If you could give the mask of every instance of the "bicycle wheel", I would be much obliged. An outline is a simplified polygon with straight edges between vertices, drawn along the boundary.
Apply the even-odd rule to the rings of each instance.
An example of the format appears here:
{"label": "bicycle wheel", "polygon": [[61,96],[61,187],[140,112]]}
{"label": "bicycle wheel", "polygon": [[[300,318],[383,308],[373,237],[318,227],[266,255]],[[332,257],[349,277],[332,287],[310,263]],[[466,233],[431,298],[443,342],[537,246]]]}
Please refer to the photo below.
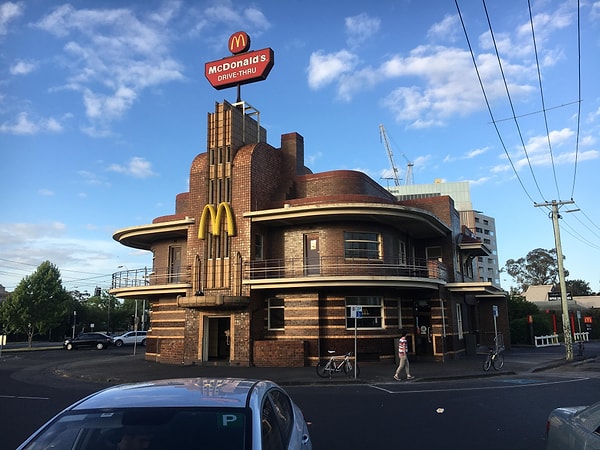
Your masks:
{"label": "bicycle wheel", "polygon": [[356,369],[356,377],[358,377],[360,373],[360,368],[357,363],[354,365],[349,361],[344,364],[343,369],[345,374],[349,377],[353,377]]}
{"label": "bicycle wheel", "polygon": [[492,361],[490,355],[488,355],[484,361],[483,363],[483,367],[484,371],[488,371],[490,369]]}
{"label": "bicycle wheel", "polygon": [[331,361],[327,360],[323,360],[318,363],[316,367],[316,371],[318,375],[319,376],[323,378],[331,377],[332,372]]}
{"label": "bicycle wheel", "polygon": [[495,370],[499,370],[502,369],[504,363],[504,359],[502,354],[501,353],[497,353],[492,359],[493,365]]}

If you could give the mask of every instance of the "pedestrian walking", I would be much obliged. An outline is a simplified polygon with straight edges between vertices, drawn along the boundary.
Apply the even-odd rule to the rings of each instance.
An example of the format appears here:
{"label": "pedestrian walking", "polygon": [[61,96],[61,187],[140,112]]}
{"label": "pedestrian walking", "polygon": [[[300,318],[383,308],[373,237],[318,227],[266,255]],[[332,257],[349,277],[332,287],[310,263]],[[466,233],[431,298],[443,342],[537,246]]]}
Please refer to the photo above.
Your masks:
{"label": "pedestrian walking", "polygon": [[394,380],[401,381],[400,375],[402,370],[404,369],[406,373],[407,381],[414,378],[410,373],[410,367],[408,359],[408,345],[406,337],[408,333],[403,332],[399,341],[398,348],[399,364],[394,375]]}

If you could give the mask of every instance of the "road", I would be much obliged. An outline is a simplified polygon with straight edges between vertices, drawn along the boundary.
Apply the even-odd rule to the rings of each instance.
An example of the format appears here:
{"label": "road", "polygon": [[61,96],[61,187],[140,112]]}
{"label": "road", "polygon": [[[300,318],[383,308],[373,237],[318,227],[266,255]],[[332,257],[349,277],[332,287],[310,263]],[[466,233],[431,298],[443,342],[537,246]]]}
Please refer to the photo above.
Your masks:
{"label": "road", "polygon": [[[546,416],[554,407],[600,401],[600,373],[596,367],[567,366],[542,373],[491,378],[418,383],[414,382],[340,385],[285,386],[301,408],[310,424],[314,448],[385,449],[412,447],[423,450],[444,448],[479,449],[544,449]],[[99,358],[131,352],[131,348],[102,350],[81,350],[77,352],[41,351],[4,355],[0,361],[0,407],[3,419],[0,423],[2,448],[14,448],[41,424],[70,403],[107,385],[54,376],[51,372],[52,367],[64,360]]]}

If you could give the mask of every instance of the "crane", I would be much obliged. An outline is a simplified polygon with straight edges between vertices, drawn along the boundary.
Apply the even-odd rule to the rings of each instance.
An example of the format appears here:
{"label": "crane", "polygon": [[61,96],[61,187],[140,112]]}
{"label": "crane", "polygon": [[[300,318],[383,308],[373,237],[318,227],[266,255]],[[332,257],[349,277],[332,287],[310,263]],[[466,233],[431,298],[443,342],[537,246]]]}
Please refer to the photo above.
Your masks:
{"label": "crane", "polygon": [[[390,161],[393,173],[393,179],[396,186],[400,186],[400,182],[398,174],[398,169],[395,163],[392,150],[384,127],[382,124],[379,125],[381,138],[386,148]],[[408,159],[404,153],[401,153],[407,162],[405,185],[413,185],[413,171],[412,171],[414,164]]]}

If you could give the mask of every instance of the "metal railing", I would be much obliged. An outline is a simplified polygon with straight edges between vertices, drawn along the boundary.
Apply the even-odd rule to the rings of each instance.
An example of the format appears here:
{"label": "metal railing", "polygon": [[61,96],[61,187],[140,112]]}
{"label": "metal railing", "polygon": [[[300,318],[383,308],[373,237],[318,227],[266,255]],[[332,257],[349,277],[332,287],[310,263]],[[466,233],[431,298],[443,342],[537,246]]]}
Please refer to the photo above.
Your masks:
{"label": "metal railing", "polygon": [[175,270],[168,268],[157,268],[153,269],[145,268],[121,271],[112,274],[112,289],[118,288],[139,287],[154,285],[161,285],[187,283],[191,283],[191,266],[186,266]]}
{"label": "metal railing", "polygon": [[391,260],[352,258],[346,258],[342,256],[335,256],[331,257],[322,257],[315,263],[309,263],[303,258],[295,258],[256,260],[244,263],[243,278],[249,280],[314,277],[365,276],[388,277],[412,277],[444,280],[448,282],[448,273],[446,265],[436,260],[417,259]]}

